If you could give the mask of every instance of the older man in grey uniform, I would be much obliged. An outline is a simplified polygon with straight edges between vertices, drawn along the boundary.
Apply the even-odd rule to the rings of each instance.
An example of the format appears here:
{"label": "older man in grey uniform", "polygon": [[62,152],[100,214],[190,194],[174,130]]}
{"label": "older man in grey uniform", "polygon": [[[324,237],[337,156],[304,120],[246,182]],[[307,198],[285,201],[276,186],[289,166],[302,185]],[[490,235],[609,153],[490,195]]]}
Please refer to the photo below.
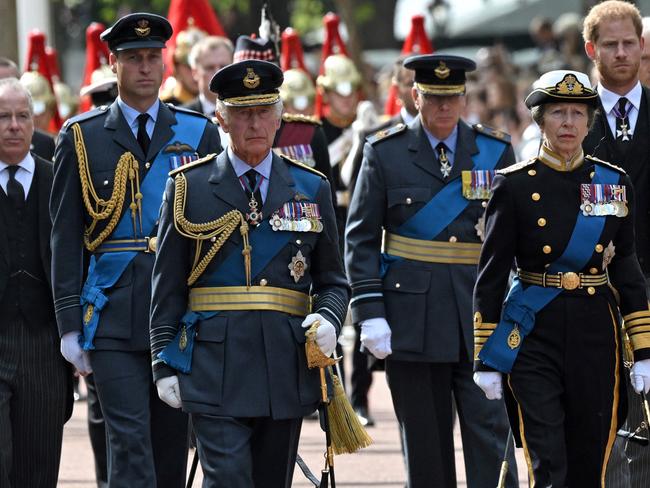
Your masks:
{"label": "older man in grey uniform", "polygon": [[[416,71],[412,94],[420,115],[408,126],[401,124],[379,132],[368,139],[347,222],[345,262],[352,289],[351,309],[354,323],[361,323],[361,343],[379,359],[386,357],[386,373],[402,434],[409,487],[456,487],[452,426],[452,393],[457,407],[463,440],[468,487],[492,487],[496,485],[508,429],[504,404],[488,402],[472,381],[472,361],[473,341],[471,300],[481,242],[484,208],[494,170],[514,162],[512,148],[506,135],[479,125],[472,127],[460,120],[465,90],[465,72],[476,67],[471,60],[456,56],[428,55],[408,58],[403,66]],[[512,468],[508,476],[508,487],[517,485],[513,452],[509,456]]]}
{"label": "older man in grey uniform", "polygon": [[329,184],[319,172],[271,151],[274,137],[280,125],[282,107],[278,90],[284,76],[278,66],[265,61],[245,60],[220,69],[211,81],[211,90],[218,94],[217,118],[230,137],[229,147],[217,157],[209,157],[171,173],[161,211],[159,249],[154,267],[151,324],[153,370],[160,397],[172,407],[181,407],[191,414],[206,487],[251,488],[291,486],[302,418],[316,409],[319,397],[319,374],[307,368],[305,353],[305,329],[319,320],[316,342],[325,356],[332,354],[348,304],[347,280],[344,275]]}
{"label": "older man in grey uniform", "polygon": [[53,221],[52,246],[55,307],[64,357],[83,373],[93,371],[97,390],[107,429],[109,445],[109,487],[183,487],[185,479],[188,417],[159,401],[151,378],[148,325],[157,218],[168,172],[176,165],[220,149],[217,127],[201,115],[162,104],[157,97],[163,73],[162,49],[173,31],[167,20],[157,15],[138,13],[125,16],[101,34],[111,50],[110,64],[117,77],[119,97],[110,107],[104,106],[73,118],[62,128],[55,155],[54,179],[50,209]]}

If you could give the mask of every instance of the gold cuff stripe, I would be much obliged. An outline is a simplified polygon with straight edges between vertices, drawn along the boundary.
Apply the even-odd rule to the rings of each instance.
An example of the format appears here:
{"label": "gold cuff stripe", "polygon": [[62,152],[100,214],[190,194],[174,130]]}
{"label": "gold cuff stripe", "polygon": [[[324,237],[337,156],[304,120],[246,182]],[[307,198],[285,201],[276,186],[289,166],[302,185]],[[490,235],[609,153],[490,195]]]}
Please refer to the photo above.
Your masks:
{"label": "gold cuff stripe", "polygon": [[288,289],[265,286],[252,286],[248,288],[241,286],[231,286],[229,287],[199,287],[190,289],[190,310],[195,311],[257,310],[266,310],[277,311],[302,316],[309,314],[311,310],[310,295]]}
{"label": "gold cuff stripe", "polygon": [[643,317],[650,319],[650,310],[644,310],[642,311],[634,312],[627,315],[624,315],[623,318],[626,323],[630,320],[638,318]]}
{"label": "gold cuff stripe", "polygon": [[417,90],[422,93],[426,95],[461,95],[465,93],[465,84],[449,85],[435,85],[419,83],[414,83]]}
{"label": "gold cuff stripe", "polygon": [[644,321],[644,322],[631,325],[627,323],[625,325],[625,330],[626,330],[628,334],[638,333],[642,331],[646,331],[650,332],[650,324],[646,321]]}
{"label": "gold cuff stripe", "polygon": [[475,345],[474,350],[474,360],[479,360],[479,355],[481,351],[483,346],[481,345]]}
{"label": "gold cuff stripe", "polygon": [[447,242],[445,241],[431,241],[409,238],[386,232],[384,235],[384,252],[391,255],[422,262],[444,263],[449,264],[478,264],[481,247],[480,243]]}
{"label": "gold cuff stripe", "polygon": [[650,348],[650,333],[643,333],[645,334],[629,335],[633,350],[636,351],[642,349]]}
{"label": "gold cuff stripe", "polygon": [[475,323],[474,325],[474,329],[475,333],[480,330],[487,330],[492,331],[497,328],[497,324],[495,323],[486,323],[482,322],[484,323]]}

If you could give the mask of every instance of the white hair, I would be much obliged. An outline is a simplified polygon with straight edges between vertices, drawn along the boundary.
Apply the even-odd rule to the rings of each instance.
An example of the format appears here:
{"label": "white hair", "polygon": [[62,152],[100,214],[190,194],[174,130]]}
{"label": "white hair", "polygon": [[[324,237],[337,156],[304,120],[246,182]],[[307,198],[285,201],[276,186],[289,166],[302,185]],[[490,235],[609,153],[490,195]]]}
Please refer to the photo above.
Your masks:
{"label": "white hair", "polygon": [[14,78],[5,78],[0,80],[0,95],[7,90],[12,90],[17,91],[21,93],[27,98],[30,114],[33,115],[34,111],[33,100],[30,92],[18,79]]}

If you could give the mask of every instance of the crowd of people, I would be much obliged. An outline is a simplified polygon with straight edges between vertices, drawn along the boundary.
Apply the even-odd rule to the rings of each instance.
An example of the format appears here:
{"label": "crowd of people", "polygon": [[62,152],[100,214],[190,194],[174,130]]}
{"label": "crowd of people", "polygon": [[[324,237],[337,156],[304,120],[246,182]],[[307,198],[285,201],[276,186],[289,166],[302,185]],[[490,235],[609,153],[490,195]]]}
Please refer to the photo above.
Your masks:
{"label": "crowd of people", "polygon": [[[0,59],[0,463],[0,488],[56,487],[65,424],[73,408],[73,377],[83,377],[88,389],[89,425],[98,487],[185,487],[189,444],[195,444],[204,476],[203,487],[291,487],[302,420],[318,414],[330,440],[327,397],[346,374],[341,365],[327,373],[309,367],[315,353],[334,363],[344,354],[338,339],[345,324],[356,328],[347,395],[361,425],[375,425],[368,396],[374,370],[385,370],[398,423],[409,488],[457,486],[452,429],[457,418],[463,438],[467,485],[472,488],[519,486],[512,440],[524,449],[530,486],[643,488],[650,483],[649,415],[650,365],[650,226],[649,113],[650,55],[645,22],[636,6],[621,0],[607,0],[593,7],[584,19],[569,13],[555,20],[534,18],[529,29],[536,48],[534,65],[515,66],[505,45],[480,49],[475,58],[434,53],[417,15],[402,54],[394,60],[380,100],[365,100],[362,71],[347,54],[336,15],[327,14],[321,68],[314,80],[306,69],[297,33],[289,28],[281,35],[265,15],[258,35],[230,39],[202,31],[193,21],[177,34],[167,18],[146,12],[124,15],[108,28],[89,27],[91,68],[78,98],[71,96],[52,69],[37,66],[47,58],[43,38],[34,35],[25,74],[10,59]],[[321,487],[335,485],[329,445]],[[172,38],[171,75],[165,82],[165,49]]]}

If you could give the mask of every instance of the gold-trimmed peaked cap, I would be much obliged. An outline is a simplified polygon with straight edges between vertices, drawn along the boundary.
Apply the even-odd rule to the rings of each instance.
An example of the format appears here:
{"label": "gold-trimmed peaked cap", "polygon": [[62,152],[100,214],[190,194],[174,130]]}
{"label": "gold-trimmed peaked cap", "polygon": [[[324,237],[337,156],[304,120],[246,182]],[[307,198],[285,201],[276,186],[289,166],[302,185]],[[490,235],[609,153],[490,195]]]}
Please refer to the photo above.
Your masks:
{"label": "gold-trimmed peaked cap", "polygon": [[129,49],[146,48],[165,48],[165,43],[171,36],[173,32],[172,26],[166,18],[155,14],[145,13],[133,13],[120,18],[116,23],[101,33],[100,39],[108,44],[110,50],[116,52]]}
{"label": "gold-trimmed peaked cap", "polygon": [[283,81],[283,74],[281,69],[276,65],[270,62],[250,59],[231,64],[219,70],[213,77],[210,83],[210,89],[226,106],[247,106],[270,105],[275,103],[280,99],[279,88]]}
{"label": "gold-trimmed peaked cap", "polygon": [[596,107],[598,106],[598,94],[592,87],[588,76],[584,73],[578,71],[568,70],[553,70],[542,75],[538,80],[534,82],[532,92],[525,98],[525,104],[529,109],[536,106],[548,103],[565,103],[569,102],[578,103],[582,103]]}
{"label": "gold-trimmed peaked cap", "polygon": [[470,59],[460,56],[440,54],[423,55],[411,56],[404,61],[404,67],[415,71],[414,86],[419,92],[425,95],[435,95],[442,96],[461,95],[465,94],[466,72],[476,70],[476,63]]}

